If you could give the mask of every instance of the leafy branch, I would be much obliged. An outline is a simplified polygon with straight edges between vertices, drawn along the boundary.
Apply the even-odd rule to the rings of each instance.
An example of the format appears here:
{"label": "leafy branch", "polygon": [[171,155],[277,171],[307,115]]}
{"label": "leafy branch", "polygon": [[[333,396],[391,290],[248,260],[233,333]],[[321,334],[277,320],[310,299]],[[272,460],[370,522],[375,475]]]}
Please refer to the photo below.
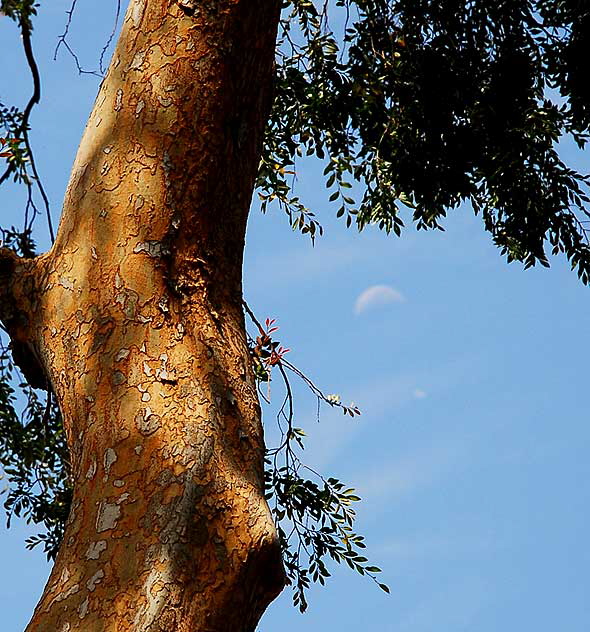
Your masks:
{"label": "leafy branch", "polygon": [[[30,125],[30,117],[34,106],[40,102],[41,94],[41,79],[32,46],[32,19],[37,13],[37,6],[33,0],[3,0],[0,4],[0,10],[18,24],[21,35],[24,54],[33,82],[33,90],[24,110],[20,112],[14,108],[7,108],[4,104],[0,104],[0,122],[11,134],[10,142],[16,143],[16,139],[23,143],[25,152],[16,148],[7,159],[7,167],[0,176],[0,185],[10,177],[14,175],[14,180],[23,182],[27,189],[27,202],[25,212],[25,225],[24,230],[30,230],[35,217],[39,213],[34,200],[33,189],[36,188],[42,199],[51,240],[54,241],[55,237],[51,216],[49,200],[39,175],[29,135]],[[26,163],[30,164],[32,177],[27,176]]]}
{"label": "leafy branch", "polygon": [[587,143],[590,130],[590,97],[584,61],[590,42],[590,10],[587,3],[537,0],[493,6],[484,0],[444,3],[432,0],[417,3],[407,0],[337,0],[333,3],[307,0],[285,0],[280,24],[276,63],[275,101],[268,123],[257,185],[263,211],[273,202],[286,211],[293,227],[314,237],[320,222],[295,191],[297,159],[311,155],[324,163],[324,182],[337,216],[361,229],[370,224],[399,235],[408,219],[420,230],[442,229],[448,211],[469,203],[507,260],[523,262],[525,268],[549,264],[549,255],[564,254],[584,284],[590,284],[590,177],[564,163],[559,145],[568,136],[581,150]]}
{"label": "leafy branch", "polygon": [[[302,380],[318,400],[318,410],[321,402],[340,409],[352,417],[362,414],[356,405],[344,406],[337,395],[326,395],[302,372],[283,357],[289,350],[271,337],[278,329],[273,319],[267,319],[264,327],[256,318],[249,306],[244,301],[244,309],[256,327],[258,335],[250,340],[253,367],[259,383],[269,383],[273,369],[278,371],[286,393],[277,414],[277,422],[281,435],[279,446],[267,450],[265,461],[266,498],[274,516],[288,579],[293,588],[293,602],[303,613],[308,607],[306,594],[312,582],[324,585],[330,573],[326,562],[345,563],[353,570],[372,579],[382,590],[389,592],[387,585],[378,581],[377,576],[381,569],[369,563],[363,552],[365,548],[364,537],[355,532],[354,525],[356,515],[352,505],[360,500],[354,489],[334,477],[325,477],[302,461],[300,453],[304,448],[305,431],[295,425],[293,392],[287,372],[291,372]],[[268,401],[262,392],[261,396]]]}
{"label": "leafy branch", "polygon": [[[7,484],[1,493],[5,495],[4,505],[7,515],[8,528],[14,516],[22,518],[29,524],[42,525],[44,530],[28,538],[25,545],[31,549],[41,544],[48,559],[55,559],[62,539],[71,502],[72,494],[68,448],[65,439],[60,412],[53,396],[49,394],[46,404],[42,402],[35,391],[21,380],[17,380],[17,374],[8,348],[0,344],[0,466]],[[16,383],[25,399],[23,405],[18,405],[14,389],[11,385]]]}

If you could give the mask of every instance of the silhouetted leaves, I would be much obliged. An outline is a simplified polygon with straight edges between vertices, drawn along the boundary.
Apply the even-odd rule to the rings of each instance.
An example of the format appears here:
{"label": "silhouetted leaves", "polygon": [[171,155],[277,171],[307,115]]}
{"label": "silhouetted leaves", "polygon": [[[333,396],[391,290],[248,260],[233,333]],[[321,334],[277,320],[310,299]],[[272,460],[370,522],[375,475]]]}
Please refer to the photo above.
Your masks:
{"label": "silhouetted leaves", "polygon": [[[293,392],[287,371],[299,378],[317,399],[319,420],[319,410],[322,403],[338,408],[353,418],[361,414],[357,405],[343,406],[339,394],[326,395],[300,370],[283,357],[287,351],[273,337],[279,329],[275,319],[266,319],[263,327],[245,301],[244,309],[257,329],[257,337],[249,337],[253,368],[259,383],[270,384],[273,370],[278,371],[284,390],[284,398],[276,417],[280,437],[279,446],[267,449],[265,461],[265,487],[266,497],[274,517],[288,580],[293,589],[293,604],[303,612],[307,607],[306,593],[312,582],[324,585],[330,573],[326,565],[330,560],[339,563],[345,562],[350,568],[372,579],[382,590],[389,592],[388,586],[377,581],[376,574],[382,572],[378,567],[370,565],[361,550],[365,548],[364,538],[353,530],[356,515],[352,504],[361,500],[355,491],[334,477],[326,478],[302,461],[299,455],[304,449],[305,431],[295,426],[294,403]],[[270,404],[269,400],[261,390],[261,397]]]}
{"label": "silhouetted leaves", "polygon": [[294,227],[309,232],[317,219],[292,191],[294,165],[298,156],[313,155],[325,162],[324,174],[331,201],[338,204],[337,215],[362,228],[370,223],[398,234],[410,218],[419,229],[441,228],[447,212],[464,202],[470,203],[507,259],[522,261],[526,267],[548,263],[548,253],[564,253],[585,284],[590,278],[590,249],[588,245],[588,177],[565,164],[559,154],[559,143],[569,135],[581,148],[586,144],[590,122],[590,89],[585,76],[590,42],[590,5],[578,0],[503,0],[492,3],[482,0],[340,0],[331,6],[296,0],[285,4],[278,55],[275,106],[269,122],[259,184],[264,209],[269,202],[277,199],[289,214]]}
{"label": "silhouetted leaves", "polygon": [[4,347],[0,347],[0,464],[6,484],[4,506],[8,516],[8,527],[13,516],[24,518],[27,523],[42,525],[44,531],[27,539],[28,549],[42,544],[48,558],[54,558],[60,545],[71,502],[71,486],[69,480],[68,452],[63,431],[59,410],[52,397],[48,403],[40,401],[36,392],[24,383],[17,383],[20,393],[18,402],[13,386],[17,377],[8,350]]}

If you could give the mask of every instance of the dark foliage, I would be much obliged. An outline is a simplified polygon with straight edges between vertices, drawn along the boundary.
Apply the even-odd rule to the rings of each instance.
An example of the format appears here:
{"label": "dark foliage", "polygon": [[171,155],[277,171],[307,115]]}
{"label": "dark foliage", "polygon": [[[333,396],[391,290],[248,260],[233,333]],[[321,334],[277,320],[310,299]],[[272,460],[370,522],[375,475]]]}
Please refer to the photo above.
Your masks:
{"label": "dark foliage", "polygon": [[583,76],[590,42],[590,6],[582,1],[540,0],[462,0],[339,0],[329,10],[306,0],[292,1],[281,24],[275,107],[268,125],[266,151],[259,182],[264,207],[275,199],[289,212],[294,226],[314,235],[318,230],[316,218],[291,191],[290,180],[297,155],[314,155],[325,163],[326,184],[349,226],[354,220],[361,229],[369,223],[399,234],[403,225],[402,215],[409,215],[419,229],[440,228],[447,211],[469,202],[508,260],[520,260],[528,267],[536,264],[549,265],[547,253],[564,253],[584,283],[590,280],[590,249],[588,243],[588,177],[565,164],[559,154],[559,143],[571,139],[581,148],[586,145],[590,120],[590,89]]}
{"label": "dark foliage", "polygon": [[9,485],[5,492],[4,507],[7,513],[9,527],[13,516],[25,519],[27,524],[32,523],[43,526],[44,531],[27,539],[28,549],[42,544],[48,558],[54,558],[61,541],[71,501],[68,454],[58,407],[49,395],[46,402],[41,401],[36,392],[25,383],[16,382],[20,395],[17,403],[14,388],[10,385],[15,383],[15,370],[7,348],[0,347],[0,465]]}

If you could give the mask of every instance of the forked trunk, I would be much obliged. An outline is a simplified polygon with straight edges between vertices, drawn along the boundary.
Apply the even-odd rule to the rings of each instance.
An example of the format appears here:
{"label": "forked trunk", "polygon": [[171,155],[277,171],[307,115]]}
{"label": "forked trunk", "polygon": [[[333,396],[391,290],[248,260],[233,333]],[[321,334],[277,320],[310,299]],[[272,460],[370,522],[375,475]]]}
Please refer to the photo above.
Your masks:
{"label": "forked trunk", "polygon": [[34,260],[17,260],[4,250],[1,269],[8,292],[4,317],[18,348],[28,350],[32,381],[48,378],[59,399],[71,453],[75,495],[64,541],[45,591],[26,632],[107,631],[252,632],[268,603],[282,590],[284,578],[275,531],[263,494],[263,441],[258,401],[246,343],[241,302],[241,271],[246,221],[270,99],[275,39],[280,6],[278,0],[195,0],[131,0],[115,55],[89,120],[73,170],[56,243],[50,252]]}

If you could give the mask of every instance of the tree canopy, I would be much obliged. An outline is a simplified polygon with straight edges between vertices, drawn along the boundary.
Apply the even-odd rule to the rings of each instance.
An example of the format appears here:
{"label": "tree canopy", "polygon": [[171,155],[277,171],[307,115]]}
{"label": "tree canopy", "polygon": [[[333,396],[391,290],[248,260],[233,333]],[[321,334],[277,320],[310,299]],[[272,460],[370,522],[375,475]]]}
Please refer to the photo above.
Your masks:
{"label": "tree canopy", "polygon": [[277,59],[277,94],[267,133],[266,154],[259,182],[264,201],[276,197],[291,214],[296,225],[315,234],[314,220],[300,200],[289,196],[289,179],[283,172],[300,154],[313,154],[325,162],[326,183],[339,207],[337,213],[361,229],[369,223],[399,234],[408,214],[419,229],[442,228],[446,212],[468,202],[509,261],[548,265],[548,252],[565,254],[585,284],[590,278],[590,251],[588,247],[588,177],[562,162],[558,145],[571,139],[582,149],[588,140],[590,104],[583,68],[590,35],[590,9],[582,2],[516,0],[491,4],[482,0],[430,2],[371,0],[354,2],[338,1],[335,7],[303,1],[290,3],[282,20]]}

